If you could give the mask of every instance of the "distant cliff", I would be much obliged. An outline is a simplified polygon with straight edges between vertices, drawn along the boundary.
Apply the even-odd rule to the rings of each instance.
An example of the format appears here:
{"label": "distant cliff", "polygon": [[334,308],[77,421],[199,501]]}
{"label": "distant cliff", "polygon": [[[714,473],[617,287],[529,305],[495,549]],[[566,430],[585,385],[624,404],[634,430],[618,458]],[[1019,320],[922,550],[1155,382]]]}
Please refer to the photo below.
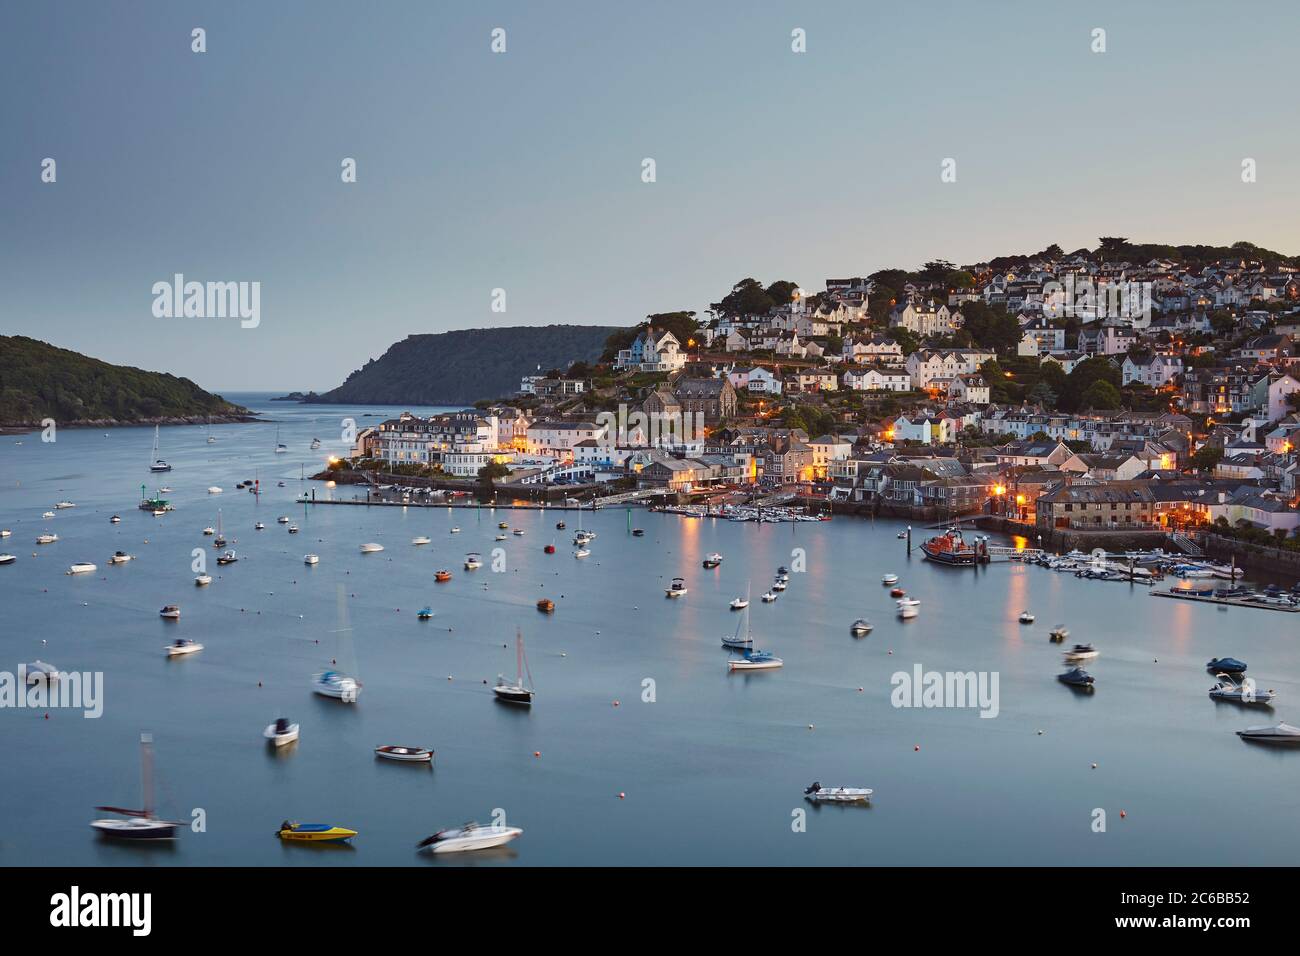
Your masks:
{"label": "distant cliff", "polygon": [[89,425],[102,426],[163,423],[174,424],[211,420],[215,422],[254,420],[250,411],[203,390],[187,378],[130,367],[114,365],[28,337],[0,335],[0,428],[38,427],[44,418],[53,418],[58,425]]}
{"label": "distant cliff", "polygon": [[607,337],[622,330],[615,327],[552,325],[548,326],[469,329],[444,333],[412,335],[390,347],[383,355],[353,372],[341,386],[313,397],[317,402],[358,404],[460,405],[517,394],[522,376],[564,368],[575,361],[592,362],[602,355]]}

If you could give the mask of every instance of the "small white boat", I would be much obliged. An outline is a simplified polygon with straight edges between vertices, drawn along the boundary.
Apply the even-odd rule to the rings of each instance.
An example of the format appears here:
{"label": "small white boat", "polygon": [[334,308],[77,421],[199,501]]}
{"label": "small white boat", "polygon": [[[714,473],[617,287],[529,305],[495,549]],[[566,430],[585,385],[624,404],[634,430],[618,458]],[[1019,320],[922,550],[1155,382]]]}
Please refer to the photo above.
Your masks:
{"label": "small white boat", "polygon": [[1035,616],[1027,610],[1021,612],[1018,619],[1021,624],[1031,624],[1035,622]]}
{"label": "small white boat", "polygon": [[195,579],[195,585],[199,587],[210,585],[212,579],[210,575],[206,574],[198,574]]}
{"label": "small white boat", "polygon": [[680,598],[686,596],[688,592],[684,579],[680,577],[674,577],[669,587],[665,589],[665,595],[669,598]]}
{"label": "small white boat", "polygon": [[372,542],[370,543],[363,543],[360,547],[360,553],[375,553],[383,551],[384,547],[380,544]]}
{"label": "small white boat", "polygon": [[777,578],[771,586],[771,590],[776,591],[784,591],[787,587],[787,583],[779,578]]}
{"label": "small white boat", "polygon": [[855,635],[863,635],[869,633],[873,628],[872,624],[864,619],[857,619],[851,626],[851,632]]}
{"label": "small white boat", "polygon": [[1092,644],[1076,644],[1071,648],[1064,652],[1065,659],[1069,661],[1081,661],[1094,659],[1100,654]]}
{"label": "small white boat", "polygon": [[71,575],[93,572],[97,570],[97,566],[93,563],[87,562],[81,562],[70,565],[66,574]]}
{"label": "small white boat", "polygon": [[36,539],[36,543],[41,545],[53,543],[59,540],[58,535],[53,533],[46,532],[39,535]]}
{"label": "small white boat", "polygon": [[[3,538],[11,536],[12,532],[10,529],[0,529],[0,538]],[[120,521],[120,518],[116,519]]]}
{"label": "small white boat", "polygon": [[[121,523],[121,517],[117,515],[113,515],[110,519],[110,523]],[[1,533],[0,532],[0,536],[6,536],[10,533],[7,531],[5,531]]]}
{"label": "small white boat", "polygon": [[477,553],[468,553],[464,562],[464,568],[467,570],[474,570],[482,567],[482,561],[480,557]]}
{"label": "small white boat", "polygon": [[770,590],[762,595],[761,596],[760,600],[765,603],[772,603],[776,601],[778,596],[775,592]]}
{"label": "small white boat", "polygon": [[1070,633],[1067,627],[1063,625],[1058,625],[1049,632],[1050,639],[1054,642],[1062,642],[1068,637]]}
{"label": "small white boat", "polygon": [[216,533],[215,529],[210,526],[204,528],[202,532],[203,536],[214,536]]}
{"label": "small white boat", "polygon": [[16,556],[8,553],[2,553],[0,556],[0,565],[10,564],[16,561]]}
{"label": "small white boat", "polygon": [[442,830],[423,840],[417,845],[417,849],[430,849],[434,853],[447,853],[480,850],[500,846],[514,840],[522,834],[523,828],[492,825],[482,825],[475,822],[470,822],[461,827]]}
{"label": "small white boat", "polygon": [[290,520],[288,516],[282,516],[277,517],[277,523],[282,524],[288,524]]}
{"label": "small white boat", "polygon": [[493,540],[499,541],[503,541],[507,540],[507,535],[503,534],[497,534]]}
{"label": "small white boat", "polygon": [[321,441],[317,438],[313,438],[309,446],[311,450],[315,450],[319,449],[322,445]]}
{"label": "small white boat", "polygon": [[896,602],[898,617],[905,620],[916,618],[919,612],[920,601],[912,598],[902,598]]}
{"label": "small white boat", "polygon": [[573,553],[575,558],[584,558],[590,555],[591,551],[584,547],[578,547]]}
{"label": "small white boat", "polygon": [[417,546],[427,545],[431,543],[431,538],[427,536],[417,536],[412,539],[411,544]]}
{"label": "small white boat", "polygon": [[728,661],[728,667],[730,671],[743,670],[777,669],[783,666],[783,660],[766,651],[747,651],[741,659],[733,659]]}
{"label": "small white boat", "polygon": [[423,748],[386,745],[374,748],[376,756],[387,759],[405,762],[416,762],[431,763],[434,755],[434,750]]}
{"label": "small white boat", "polygon": [[238,558],[236,554],[233,550],[227,550],[222,555],[218,556],[217,561],[218,565],[229,565],[237,562]]}
{"label": "small white boat", "polygon": [[881,580],[882,585],[887,586],[892,586],[898,583],[899,578],[897,574],[889,573],[883,576]]}
{"label": "small white boat", "polygon": [[335,671],[329,670],[313,676],[312,688],[317,694],[345,701],[351,703],[356,701],[362,687],[362,683],[353,678]]}
{"label": "small white boat", "polygon": [[161,618],[172,620],[178,620],[181,616],[179,606],[173,605],[165,605],[159,612]]}
{"label": "small white boat", "polygon": [[255,523],[254,528],[256,530],[265,530],[265,524],[259,521]]}
{"label": "small white boat", "polygon": [[710,569],[718,567],[723,562],[723,557],[720,553],[714,552],[707,555],[703,562],[703,568]]}
{"label": "small white boat", "polygon": [[460,533],[461,529],[458,527],[452,527],[449,533],[456,534]]}
{"label": "small white boat", "polygon": [[1271,744],[1300,744],[1300,729],[1285,722],[1281,722],[1275,725],[1267,726],[1253,726],[1236,732],[1239,737],[1245,740]]}
{"label": "small white boat", "polygon": [[868,802],[873,792],[871,788],[824,787],[818,782],[815,782],[804,790],[805,799],[816,802]]}
{"label": "small white boat", "polygon": [[299,527],[295,524],[290,524],[287,530],[289,534],[294,534],[299,533]]}
{"label": "small white boat", "polygon": [[1213,699],[1248,705],[1269,705],[1277,695],[1272,689],[1260,690],[1256,688],[1252,679],[1248,678],[1238,681],[1226,673],[1216,674],[1218,681],[1209,691],[1209,696]]}
{"label": "small white boat", "polygon": [[741,610],[748,607],[750,603],[748,598],[743,598],[737,597],[732,600],[729,606],[731,610]]}
{"label": "small white boat", "polygon": [[305,554],[303,560],[306,565],[315,565],[319,563],[319,556],[315,554]]}
{"label": "small white boat", "polygon": [[512,534],[515,536],[524,536],[525,532],[523,529],[513,529]]}
{"label": "small white boat", "polygon": [[76,507],[76,504],[68,501],[61,501],[55,504],[55,508],[59,510],[74,508]]}
{"label": "small white boat", "polygon": [[108,559],[108,563],[113,565],[126,563],[133,560],[133,556],[124,552],[118,551]]}
{"label": "small white boat", "polygon": [[23,666],[26,673],[26,683],[31,684],[43,683],[50,684],[59,681],[59,672],[56,667],[38,659]]}
{"label": "small white boat", "polygon": [[218,486],[209,486],[206,492],[210,495],[217,495],[223,493],[223,489]]}
{"label": "small white boat", "polygon": [[47,511],[42,514],[42,519],[52,519],[55,517],[55,513],[52,511]]}
{"label": "small white boat", "polygon": [[264,729],[264,737],[275,747],[282,747],[299,739],[299,724],[290,722],[285,718],[279,718]]}
{"label": "small white boat", "polygon": [[200,651],[204,648],[204,645],[192,639],[178,638],[171,644],[166,646],[168,656],[181,656],[186,655]]}

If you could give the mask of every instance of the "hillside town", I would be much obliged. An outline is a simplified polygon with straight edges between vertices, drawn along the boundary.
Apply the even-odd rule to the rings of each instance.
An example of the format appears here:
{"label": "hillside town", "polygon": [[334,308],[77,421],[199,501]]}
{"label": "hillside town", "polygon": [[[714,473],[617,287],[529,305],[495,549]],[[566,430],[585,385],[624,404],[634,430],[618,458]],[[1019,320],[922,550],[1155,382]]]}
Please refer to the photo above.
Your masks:
{"label": "hillside town", "polygon": [[897,515],[938,522],[975,514],[1002,518],[1008,530],[1060,541],[1066,532],[1107,535],[1177,534],[1191,542],[1204,531],[1290,548],[1300,544],[1295,434],[1300,428],[1300,263],[1242,242],[1232,247],[1149,247],[1105,237],[1097,249],[1066,254],[1059,248],[959,267],[937,260],[914,272],[883,270],[864,277],[830,278],[814,293],[791,282],[744,279],[704,313],[661,313],[611,340],[602,360],[527,375],[514,396],[480,402],[476,408],[424,418],[406,414],[360,433],[352,465],[398,475],[620,496],[620,500],[669,493],[684,501],[795,501],[824,510]]}

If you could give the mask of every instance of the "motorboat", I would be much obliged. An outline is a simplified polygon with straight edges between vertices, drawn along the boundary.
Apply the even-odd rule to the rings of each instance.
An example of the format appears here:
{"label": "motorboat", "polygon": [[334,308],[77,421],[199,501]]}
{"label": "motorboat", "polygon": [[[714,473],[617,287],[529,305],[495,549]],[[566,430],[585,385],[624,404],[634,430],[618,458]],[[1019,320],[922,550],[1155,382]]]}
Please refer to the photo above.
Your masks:
{"label": "motorboat", "polygon": [[305,554],[303,559],[305,565],[314,565],[318,564],[320,559],[318,555],[308,553],[310,554]]}
{"label": "motorboat", "polygon": [[452,576],[451,571],[444,569],[435,572],[435,582],[444,583],[451,580]]}
{"label": "motorboat", "polygon": [[[110,523],[121,523],[122,518],[118,515],[114,515],[110,517]],[[5,531],[2,536],[8,536],[9,532]]]}
{"label": "motorboat", "polygon": [[1018,619],[1021,624],[1033,624],[1037,618],[1030,612],[1026,610],[1021,612]]}
{"label": "motorboat", "polygon": [[212,579],[210,575],[206,574],[200,574],[196,576],[195,581],[196,586],[200,587],[210,585]]}
{"label": "motorboat", "polygon": [[133,556],[122,551],[118,551],[108,559],[108,564],[123,564],[133,560]]}
{"label": "motorboat", "polygon": [[210,495],[218,495],[223,493],[223,489],[218,486],[209,486],[206,492]]}
{"label": "motorboat", "polygon": [[513,529],[512,534],[515,536],[525,536],[525,530],[516,528],[517,529]]}
{"label": "motorboat", "polygon": [[1248,705],[1269,705],[1277,695],[1272,689],[1258,690],[1250,678],[1238,681],[1226,672],[1217,674],[1218,681],[1208,692],[1212,699]]}
{"label": "motorboat", "polygon": [[0,553],[0,565],[10,564],[16,562],[16,556],[8,553]]}
{"label": "motorboat", "polygon": [[254,524],[254,529],[259,531],[265,529],[265,524],[259,521]]}
{"label": "motorboat", "polygon": [[760,600],[765,603],[772,603],[776,601],[778,596],[774,591],[769,590],[762,595],[761,596]]}
{"label": "motorboat", "polygon": [[333,825],[316,823],[299,823],[285,820],[281,825],[277,835],[281,840],[297,842],[346,842],[359,834],[354,830]]}
{"label": "motorboat", "polygon": [[864,619],[857,619],[852,624],[850,629],[852,634],[859,636],[870,633],[873,628],[872,624]]}
{"label": "motorboat", "polygon": [[295,524],[291,523],[287,529],[288,534],[295,534],[299,533],[299,527]]}
{"label": "motorboat", "polygon": [[208,526],[201,531],[204,536],[214,536],[216,533],[215,528]]}
{"label": "motorboat", "polygon": [[313,676],[312,689],[317,694],[351,703],[355,702],[360,692],[362,685],[360,681],[336,671],[328,670]]}
{"label": "motorboat", "polygon": [[360,552],[364,554],[367,553],[375,553],[383,551],[384,549],[383,545],[372,542],[370,543],[363,543],[360,547]]}
{"label": "motorboat", "polygon": [[730,671],[743,670],[755,670],[779,668],[783,666],[783,660],[777,657],[770,652],[758,650],[745,652],[741,659],[733,659],[728,661],[728,667]]}
{"label": "motorboat", "polygon": [[1211,670],[1217,672],[1224,672],[1234,675],[1239,675],[1243,673],[1247,670],[1247,664],[1231,657],[1225,658],[1215,658],[1206,663],[1207,670]]}
{"label": "motorboat", "polygon": [[55,508],[58,510],[63,510],[77,507],[75,503],[68,501],[61,501],[56,503]]}
{"label": "motorboat", "polygon": [[634,528],[631,532],[633,536],[640,537],[644,536],[645,532],[644,529],[638,528]]}
{"label": "motorboat", "polygon": [[906,620],[916,618],[919,612],[920,601],[913,598],[904,598],[897,601],[896,603],[898,618]]}
{"label": "motorboat", "polygon": [[277,748],[294,742],[299,739],[299,724],[290,722],[287,718],[278,718],[266,727],[263,735],[273,747]]}
{"label": "motorboat", "polygon": [[498,523],[498,529],[503,530],[508,530],[509,526],[508,522],[502,521]]}
{"label": "motorboat", "polygon": [[790,571],[789,567],[783,566],[779,566],[776,572],[776,577],[784,577],[788,578]]}
{"label": "motorboat", "polygon": [[233,550],[227,550],[217,558],[218,565],[226,565],[234,563],[239,560],[237,556]]}
{"label": "motorboat", "polygon": [[881,582],[883,586],[893,586],[897,584],[899,580],[898,574],[889,573],[882,576]]}
{"label": "motorboat", "polygon": [[57,542],[59,539],[58,534],[46,532],[39,535],[35,540],[36,543],[42,545]]}
{"label": "motorboat", "polygon": [[575,558],[584,558],[592,554],[589,548],[579,546],[573,553]]}
{"label": "motorboat", "polygon": [[1300,744],[1300,729],[1285,722],[1281,722],[1275,725],[1268,725],[1252,726],[1235,733],[1242,739],[1260,743],[1289,745]]}
{"label": "motorboat", "polygon": [[720,553],[714,552],[706,556],[702,563],[704,568],[709,569],[716,568],[722,563],[723,557]]}
{"label": "motorboat", "polygon": [[688,592],[684,579],[680,577],[673,578],[669,587],[665,589],[665,595],[669,598],[680,598],[686,596]]}
{"label": "motorboat", "polygon": [[432,609],[428,607],[424,607],[417,611],[417,618],[420,620],[430,620],[435,615]]}
{"label": "motorboat", "polygon": [[1073,687],[1090,688],[1094,685],[1095,679],[1081,668],[1076,666],[1066,672],[1059,675],[1057,679],[1061,682]]}
{"label": "motorboat", "polygon": [[318,450],[322,445],[321,441],[317,438],[313,438],[309,446],[310,450]]}
{"label": "motorboat", "polygon": [[1099,653],[1092,644],[1075,644],[1068,650],[1064,652],[1064,656],[1067,661],[1077,661],[1090,660],[1096,658]]}
{"label": "motorboat", "polygon": [[277,523],[282,524],[288,524],[290,520],[288,516],[281,515],[277,519]]}
{"label": "motorboat", "polygon": [[461,532],[461,529],[458,527],[452,527],[449,533],[453,534],[457,534]]}
{"label": "motorboat", "polygon": [[432,763],[435,751],[426,748],[385,745],[376,747],[374,751],[377,757],[403,762]]}
{"label": "motorboat", "polygon": [[1070,634],[1069,630],[1063,625],[1058,625],[1049,632],[1049,639],[1054,642],[1063,642]]}
{"label": "motorboat", "polygon": [[895,587],[890,590],[890,596],[894,598],[901,598],[906,596],[906,591],[901,587]]}
{"label": "motorboat", "polygon": [[79,562],[71,565],[65,574],[72,575],[97,571],[97,565],[89,562]]}
{"label": "motorboat", "polygon": [[167,653],[169,657],[186,655],[200,651],[204,648],[204,645],[194,640],[185,638],[177,638],[173,643],[166,646]]}
{"label": "motorboat", "polygon": [[537,601],[536,605],[538,610],[544,613],[552,613],[555,609],[555,605],[554,601],[548,598],[544,598]]}
{"label": "motorboat", "polygon": [[142,799],[143,807],[139,809],[130,809],[110,806],[97,806],[96,810],[119,814],[120,818],[105,818],[92,821],[90,826],[104,836],[115,838],[145,840],[159,840],[174,839],[183,823],[161,820],[154,816],[152,774],[152,735],[141,734]]}
{"label": "motorboat", "polygon": [[907,535],[907,530],[897,532],[896,537],[897,539],[902,540],[906,539]]}
{"label": "motorboat", "polygon": [[427,536],[417,536],[412,539],[411,544],[414,546],[419,546],[431,544],[431,538]]}
{"label": "motorboat", "polygon": [[25,664],[23,669],[26,673],[25,684],[38,684],[43,683],[47,685],[59,682],[60,673],[56,667],[38,659],[30,663]]}
{"label": "motorboat", "polygon": [[873,792],[871,788],[824,787],[816,781],[804,790],[805,799],[816,802],[868,802]]}
{"label": "motorboat", "polygon": [[429,849],[434,853],[447,853],[480,850],[501,846],[519,837],[523,832],[522,828],[497,825],[482,825],[475,822],[469,822],[458,828],[442,830],[426,838],[416,845],[418,849]]}
{"label": "motorboat", "polygon": [[481,568],[483,565],[480,555],[476,553],[469,553],[466,557],[464,563],[465,570],[473,570]]}
{"label": "motorboat", "polygon": [[178,620],[180,617],[180,608],[176,605],[166,605],[161,608],[159,613],[162,618],[170,620]]}
{"label": "motorboat", "polygon": [[[517,678],[512,682],[506,680],[503,675],[499,675],[493,690],[497,700],[507,703],[526,705],[531,705],[535,692],[532,683],[531,672],[527,662],[521,630],[517,632],[516,648],[517,656]],[[527,684],[523,681],[526,675],[528,680]]]}
{"label": "motorboat", "polygon": [[[12,532],[11,529],[0,529],[0,538],[5,538],[11,536]],[[119,521],[121,519],[114,516]]]}
{"label": "motorboat", "polygon": [[555,526],[557,530],[565,530],[567,526],[565,521],[558,521]]}
{"label": "motorboat", "polygon": [[42,519],[51,519],[55,518],[55,512],[51,511],[47,511],[42,513]]}
{"label": "motorboat", "polygon": [[744,598],[736,597],[730,602],[729,606],[731,610],[741,610],[749,607],[750,602],[748,597]]}
{"label": "motorboat", "polygon": [[781,592],[787,588],[787,583],[779,578],[776,578],[771,586],[771,590]]}

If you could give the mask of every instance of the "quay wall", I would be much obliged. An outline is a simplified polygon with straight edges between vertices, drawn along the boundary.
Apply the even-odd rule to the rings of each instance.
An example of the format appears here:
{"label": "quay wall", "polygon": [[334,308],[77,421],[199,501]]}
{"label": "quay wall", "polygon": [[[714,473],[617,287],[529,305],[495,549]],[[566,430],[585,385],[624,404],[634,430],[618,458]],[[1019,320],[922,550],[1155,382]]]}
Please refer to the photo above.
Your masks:
{"label": "quay wall", "polygon": [[1271,572],[1286,575],[1300,576],[1300,553],[1246,542],[1213,534],[1206,534],[1203,546],[1207,554],[1219,561],[1227,563],[1234,558],[1237,565],[1248,570]]}
{"label": "quay wall", "polygon": [[1046,551],[1065,552],[1076,549],[1086,553],[1098,547],[1112,552],[1131,550],[1148,550],[1163,546],[1168,550],[1177,550],[1169,546],[1168,535],[1165,531],[1089,531],[1073,529],[1041,529],[1034,525],[999,516],[981,515],[975,519],[975,523],[981,530],[1022,536],[1028,539],[1031,546],[1037,546],[1041,536],[1041,547]]}

